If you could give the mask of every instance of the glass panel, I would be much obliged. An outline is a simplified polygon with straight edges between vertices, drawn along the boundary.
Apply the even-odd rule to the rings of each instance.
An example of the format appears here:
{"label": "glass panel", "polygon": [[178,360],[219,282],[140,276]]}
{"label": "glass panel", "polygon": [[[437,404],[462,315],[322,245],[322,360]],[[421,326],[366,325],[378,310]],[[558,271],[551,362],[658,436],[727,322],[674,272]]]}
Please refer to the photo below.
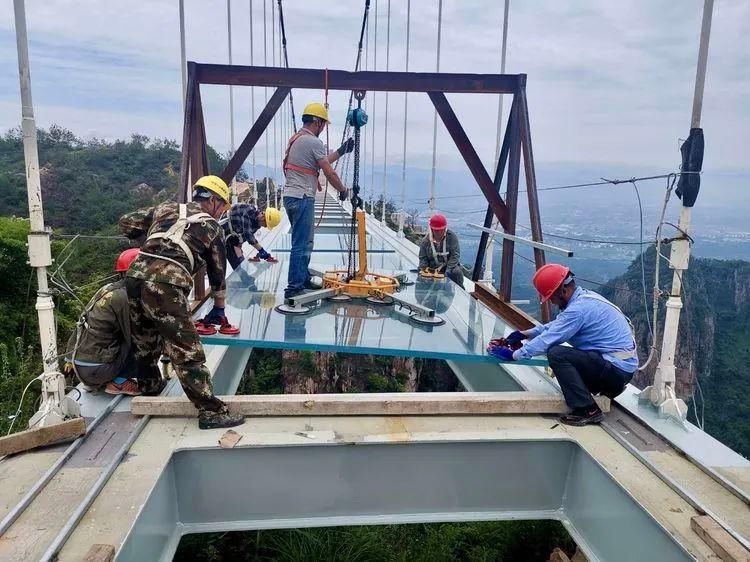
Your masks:
{"label": "glass panel", "polygon": [[[284,302],[283,294],[287,281],[289,253],[278,253],[279,263],[245,263],[227,278],[227,316],[230,322],[240,328],[241,334],[234,336],[215,335],[202,337],[203,343],[215,345],[235,345],[281,349],[331,351],[499,363],[486,353],[485,347],[490,338],[503,336],[511,330],[488,309],[449,280],[421,280],[409,269],[412,265],[396,253],[374,253],[369,256],[369,270],[386,274],[406,273],[411,284],[403,287],[396,295],[406,301],[431,308],[446,322],[438,326],[417,324],[409,318],[409,311],[397,305],[374,305],[358,298],[347,302],[322,301],[304,315],[281,314],[274,308]],[[341,236],[316,234],[315,247],[330,251],[313,253],[310,268],[321,271],[346,268],[345,240]],[[205,304],[195,317],[200,318],[210,310],[211,302]],[[546,365],[546,360],[536,360],[517,362],[523,364]],[[279,247],[285,247],[289,240],[285,234],[277,243]],[[388,248],[381,242],[374,244],[381,252]]]}

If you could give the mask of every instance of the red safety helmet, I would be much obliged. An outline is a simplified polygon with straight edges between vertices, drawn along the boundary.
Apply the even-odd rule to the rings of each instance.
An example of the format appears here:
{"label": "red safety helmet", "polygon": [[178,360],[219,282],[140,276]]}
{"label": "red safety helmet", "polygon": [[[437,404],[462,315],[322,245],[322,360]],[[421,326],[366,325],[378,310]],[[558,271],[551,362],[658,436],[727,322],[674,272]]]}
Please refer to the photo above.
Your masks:
{"label": "red safety helmet", "polygon": [[543,303],[549,300],[555,292],[563,283],[570,273],[570,268],[559,264],[546,264],[537,270],[533,277],[532,282],[536,289],[542,297],[541,302]]}
{"label": "red safety helmet", "polygon": [[447,227],[447,221],[446,217],[442,214],[433,214],[429,220],[429,227],[433,230],[445,230]]}
{"label": "red safety helmet", "polygon": [[131,248],[122,252],[116,259],[114,271],[117,272],[126,272],[129,268],[132,263],[136,258],[140,252],[140,248]]}

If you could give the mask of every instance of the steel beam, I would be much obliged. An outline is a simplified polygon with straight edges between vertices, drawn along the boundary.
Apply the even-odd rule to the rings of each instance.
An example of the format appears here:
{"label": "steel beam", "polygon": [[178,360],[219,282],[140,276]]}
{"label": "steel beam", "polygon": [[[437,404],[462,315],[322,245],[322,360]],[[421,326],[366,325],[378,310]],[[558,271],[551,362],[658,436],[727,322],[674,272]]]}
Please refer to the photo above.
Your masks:
{"label": "steel beam", "polygon": [[[228,183],[232,180],[241,167],[286,98],[290,91],[290,87],[278,87],[238,148],[221,174],[222,179]],[[251,67],[225,67],[228,68],[253,68]],[[222,65],[208,65],[211,66],[224,66]],[[286,69],[275,69],[281,71]]]}
{"label": "steel beam", "polygon": [[508,223],[508,214],[506,205],[495,189],[495,185],[489,176],[473,146],[443,92],[431,91],[427,93],[433,103],[437,112],[460,152],[473,176],[502,226],[507,229]]}
{"label": "steel beam", "polygon": [[[328,70],[328,90],[350,90],[408,92],[425,92],[432,91],[452,93],[517,93],[521,83],[525,81],[526,74],[507,75],[485,74],[469,74],[357,71]],[[197,76],[199,83],[208,84],[296,88],[307,89],[324,89],[326,70],[321,69],[282,68],[213,64],[197,64]]]}
{"label": "steel beam", "polygon": [[196,63],[192,62],[188,62],[187,67],[187,89],[184,107],[184,117],[181,166],[180,187],[178,194],[178,202],[183,203],[188,200],[188,191],[190,187],[190,153],[193,125],[193,106],[194,94],[196,87],[195,75]]}
{"label": "steel beam", "polygon": [[[510,124],[517,109],[516,97],[515,96],[512,104],[506,128],[493,182],[496,190],[499,194],[501,187],[510,148]],[[472,275],[472,280],[475,282],[479,280],[485,257],[489,235],[488,233],[482,232]],[[489,204],[485,215],[484,225],[487,229],[492,226],[493,213],[492,208]]]}

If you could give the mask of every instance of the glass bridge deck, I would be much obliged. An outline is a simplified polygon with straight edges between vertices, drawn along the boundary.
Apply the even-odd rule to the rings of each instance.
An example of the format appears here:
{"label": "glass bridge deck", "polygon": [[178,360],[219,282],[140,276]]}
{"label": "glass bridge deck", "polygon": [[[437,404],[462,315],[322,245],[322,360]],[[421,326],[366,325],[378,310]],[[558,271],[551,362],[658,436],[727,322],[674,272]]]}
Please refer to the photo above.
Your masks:
{"label": "glass bridge deck", "polygon": [[[486,345],[491,338],[504,336],[511,330],[486,307],[449,280],[423,280],[410,270],[412,265],[385,243],[377,239],[368,240],[369,271],[389,274],[406,273],[409,280],[398,293],[399,298],[431,308],[445,321],[443,325],[422,325],[410,320],[408,310],[397,305],[373,305],[359,298],[344,302],[322,300],[306,314],[282,314],[274,308],[284,302],[283,294],[287,281],[290,242],[288,233],[277,238],[272,251],[280,261],[276,264],[246,262],[227,278],[227,298],[226,313],[230,322],[240,328],[240,334],[235,336],[215,335],[201,337],[204,344],[371,354],[499,363],[486,353]],[[317,234],[309,268],[321,271],[347,268],[346,238],[343,234]],[[516,362],[530,365],[547,365],[544,359]],[[195,317],[199,318],[208,313],[211,302],[205,304]]]}

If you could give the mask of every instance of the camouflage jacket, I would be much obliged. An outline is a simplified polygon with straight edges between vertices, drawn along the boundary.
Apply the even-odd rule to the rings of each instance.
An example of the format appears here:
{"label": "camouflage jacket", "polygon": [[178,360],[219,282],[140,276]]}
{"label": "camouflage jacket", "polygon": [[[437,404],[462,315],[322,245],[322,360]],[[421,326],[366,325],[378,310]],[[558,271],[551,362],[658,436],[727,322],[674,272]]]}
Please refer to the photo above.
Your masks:
{"label": "camouflage jacket", "polygon": [[78,325],[68,341],[67,348],[67,360],[72,362],[73,358],[79,361],[95,363],[113,363],[123,347],[129,347],[131,343],[131,335],[128,299],[125,288],[124,280],[119,280],[101,287],[85,308]]}
{"label": "camouflage jacket", "polygon": [[[225,284],[226,254],[223,230],[216,220],[211,219],[192,224],[186,229],[182,238],[192,253],[194,262],[192,268],[189,259],[178,245],[163,239],[148,240],[149,236],[157,232],[166,232],[179,218],[179,208],[177,203],[169,202],[154,207],[146,208],[124,215],[119,221],[120,228],[126,237],[140,242],[142,252],[129,268],[127,276],[154,282],[166,283],[188,289],[192,288],[192,275],[205,266],[211,288],[215,292],[224,290]],[[191,201],[187,206],[187,216],[203,212],[199,204]],[[182,267],[166,259],[160,259],[144,255],[143,252],[164,257],[179,263]]]}

